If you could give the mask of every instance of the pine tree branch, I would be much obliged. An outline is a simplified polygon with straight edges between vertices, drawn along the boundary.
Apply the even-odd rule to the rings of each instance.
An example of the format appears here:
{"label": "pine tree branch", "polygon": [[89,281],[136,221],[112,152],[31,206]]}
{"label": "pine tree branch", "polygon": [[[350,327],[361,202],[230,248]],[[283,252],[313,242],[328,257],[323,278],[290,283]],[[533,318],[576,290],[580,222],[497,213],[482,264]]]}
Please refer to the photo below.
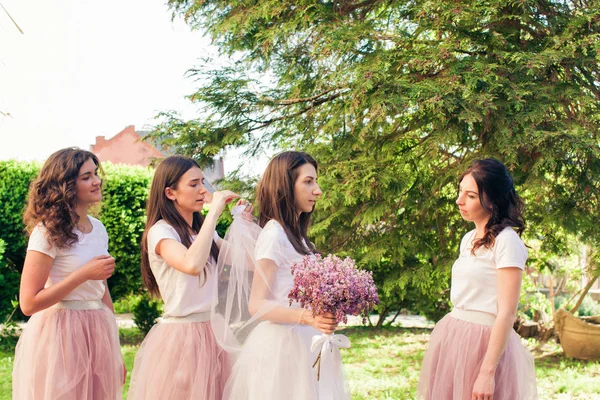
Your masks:
{"label": "pine tree branch", "polygon": [[308,106],[302,109],[297,112],[290,115],[282,115],[282,116],[263,121],[253,121],[260,125],[253,127],[246,130],[246,133],[266,128],[276,122],[297,117],[309,111],[322,104],[335,99],[339,97],[344,93],[339,92],[334,94],[318,100],[314,101]]}
{"label": "pine tree branch", "polygon": [[297,98],[281,100],[278,100],[270,98],[263,98],[268,102],[279,105],[289,105],[306,102],[311,102],[317,100],[321,97],[331,92],[341,88],[331,88],[314,96],[306,98]]}
{"label": "pine tree branch", "polygon": [[592,76],[584,69],[580,67],[577,67],[578,71],[583,75],[589,85],[585,87],[590,89],[594,95],[597,100],[600,100],[600,91],[596,85],[596,82]]}

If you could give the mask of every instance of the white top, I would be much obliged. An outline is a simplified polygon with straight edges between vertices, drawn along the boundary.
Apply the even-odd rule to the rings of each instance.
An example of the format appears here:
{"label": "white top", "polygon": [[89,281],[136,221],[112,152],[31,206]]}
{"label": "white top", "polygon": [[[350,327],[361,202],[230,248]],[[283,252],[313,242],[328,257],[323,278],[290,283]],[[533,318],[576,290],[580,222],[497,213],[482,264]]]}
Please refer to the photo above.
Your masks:
{"label": "white top", "polygon": [[[40,223],[35,227],[30,236],[27,251],[36,251],[52,257],[53,261],[45,287],[46,288],[63,280],[72,273],[83,266],[94,257],[102,255],[108,255],[108,236],[105,227],[98,219],[88,216],[92,224],[92,232],[85,234],[74,228],[79,240],[69,248],[60,249],[48,240],[46,228]],[[102,280],[88,280],[77,287],[63,298],[66,300],[99,300],[104,296],[105,286]]]}
{"label": "white top", "polygon": [[[201,277],[186,274],[170,266],[161,256],[156,254],[156,247],[162,239],[173,239],[181,243],[181,240],[175,229],[163,220],[159,220],[150,229],[148,233],[148,254],[150,267],[158,285],[160,293],[164,303],[164,317],[183,317],[195,313],[210,311],[211,305],[211,299],[217,283],[214,271],[214,261],[211,256],[209,260],[208,280],[204,283]],[[215,231],[214,236],[215,241],[220,240],[218,235]],[[193,235],[192,242],[197,237]]]}
{"label": "white top", "polygon": [[[304,255],[297,252],[289,240],[282,226],[275,220],[270,220],[263,228],[257,240],[255,251],[255,257],[256,261],[263,259],[269,259],[275,262],[278,267],[275,279],[271,288],[271,295],[269,300],[273,300],[283,306],[289,307],[289,300],[288,295],[293,287],[293,276],[291,272],[291,265],[302,261]],[[295,302],[291,305],[295,307],[300,307],[299,303]]]}
{"label": "white top", "polygon": [[469,232],[463,237],[460,247],[460,256],[455,262],[452,269],[451,300],[454,307],[459,309],[485,312],[490,314],[497,315],[497,269],[511,267],[516,267],[523,270],[528,256],[528,250],[518,235],[512,228],[507,227],[496,237],[494,245],[491,249],[480,247],[476,250],[475,255],[471,254],[475,230]]}

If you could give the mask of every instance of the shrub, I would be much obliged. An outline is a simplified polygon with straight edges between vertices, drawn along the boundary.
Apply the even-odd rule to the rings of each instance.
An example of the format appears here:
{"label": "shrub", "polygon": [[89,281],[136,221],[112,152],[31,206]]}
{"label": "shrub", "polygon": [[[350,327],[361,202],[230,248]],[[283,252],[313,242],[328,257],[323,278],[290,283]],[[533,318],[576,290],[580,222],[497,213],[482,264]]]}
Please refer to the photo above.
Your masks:
{"label": "shrub", "polygon": [[0,204],[3,204],[0,208],[0,239],[4,240],[6,246],[4,256],[7,264],[19,271],[21,271],[26,251],[27,241],[27,237],[24,231],[23,214],[26,205],[29,186],[30,182],[35,178],[39,171],[40,167],[39,163],[20,162],[13,160],[0,161]]}
{"label": "shrub", "polygon": [[524,273],[523,277],[521,294],[518,307],[518,317],[525,320],[541,320],[543,321],[550,320],[552,315],[552,310],[551,303],[547,296],[538,290],[535,283],[530,275]]}
{"label": "shrub", "polygon": [[125,328],[121,327],[119,330],[119,337],[121,345],[136,345],[141,343],[146,335],[137,327]]}
{"label": "shrub", "polygon": [[158,301],[152,299],[146,291],[144,293],[136,304],[133,309],[133,320],[137,327],[146,335],[154,325],[158,317],[160,317],[162,311],[162,307]]}
{"label": "shrub", "polygon": [[589,294],[585,296],[583,301],[580,307],[579,307],[577,315],[580,316],[600,316],[600,302],[595,301]]}
{"label": "shrub", "polygon": [[132,313],[134,308],[141,298],[142,294],[129,294],[117,300],[113,301],[115,313],[117,314]]}
{"label": "shrub", "polygon": [[[109,237],[109,251],[116,260],[117,266],[116,272],[108,281],[114,299],[116,300],[130,293],[138,293],[141,286],[139,267],[140,263],[139,243],[145,224],[145,203],[153,170],[147,168],[117,165],[103,163],[106,174],[103,187],[104,198],[100,207],[92,211],[106,226]],[[11,300],[17,300],[19,287],[19,277],[25,257],[28,237],[22,219],[30,183],[39,173],[40,163],[21,162],[10,160],[0,162],[0,238],[3,242],[0,246],[4,254],[0,263],[0,319],[12,310],[9,306]]]}
{"label": "shrub", "polygon": [[141,287],[140,260],[140,243],[145,225],[145,210],[149,187],[153,173],[153,169],[119,165],[106,164],[104,168],[106,175],[103,191],[103,199],[99,216],[106,228],[109,236],[109,253],[115,258],[116,264],[115,274],[107,281],[114,299],[119,299],[129,294],[138,292]]}
{"label": "shrub", "polygon": [[[130,312],[133,308],[133,299],[138,304],[141,288],[140,259],[140,243],[146,220],[145,213],[146,202],[154,169],[134,166],[116,165],[109,163],[103,163],[105,174],[103,185],[103,200],[99,208],[91,210],[105,225],[109,238],[109,252],[116,260],[116,270],[108,282],[116,308],[123,307],[128,311],[119,308],[119,312]],[[14,309],[11,302],[18,300],[20,275],[25,257],[28,237],[24,230],[23,215],[30,183],[37,175],[41,166],[36,162],[9,161],[0,161],[0,238],[0,321]],[[222,237],[231,222],[231,216],[226,211],[219,219],[216,230]],[[24,316],[17,310],[15,317],[22,320]],[[133,296],[120,305],[118,300]],[[139,305],[142,309],[147,306]]]}
{"label": "shrub", "polygon": [[[11,315],[18,304],[15,307],[15,302],[18,302],[18,297],[20,278],[20,274],[14,267],[10,265],[4,257],[6,247],[6,243],[0,238],[0,321],[4,321],[7,316]],[[17,317],[21,316],[20,312],[17,311]]]}

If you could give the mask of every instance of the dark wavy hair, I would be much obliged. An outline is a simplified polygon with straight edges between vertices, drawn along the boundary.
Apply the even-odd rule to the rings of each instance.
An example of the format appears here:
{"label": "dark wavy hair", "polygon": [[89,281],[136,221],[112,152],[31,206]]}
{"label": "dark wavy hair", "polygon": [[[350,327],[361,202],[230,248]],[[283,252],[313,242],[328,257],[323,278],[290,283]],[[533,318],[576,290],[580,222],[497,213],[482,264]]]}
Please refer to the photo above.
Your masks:
{"label": "dark wavy hair", "polygon": [[102,170],[99,159],[92,152],[75,147],[70,147],[55,152],[46,160],[37,177],[30,185],[28,197],[28,203],[24,215],[24,222],[29,233],[40,223],[44,226],[47,231],[48,240],[60,249],[69,248],[78,241],[78,237],[74,231],[80,218],[76,212],[77,199],[76,194],[76,181],[82,166],[87,160],[92,159],[102,174]]}
{"label": "dark wavy hair", "polygon": [[[158,285],[150,267],[148,247],[148,233],[151,227],[161,219],[173,227],[179,236],[183,245],[188,248],[191,246],[192,242],[190,233],[198,234],[205,218],[198,212],[194,212],[191,228],[178,211],[172,201],[166,197],[165,190],[168,187],[176,191],[180,179],[187,171],[194,167],[200,168],[197,162],[191,158],[178,155],[174,155],[166,158],[160,162],[155,171],[146,208],[147,220],[141,243],[141,270],[143,282],[150,294],[156,298],[161,298]],[[217,245],[213,239],[210,254],[214,261],[218,260],[219,250]],[[204,273],[206,278],[206,269]]]}
{"label": "dark wavy hair", "polygon": [[[307,234],[312,213],[301,212],[299,216],[294,196],[294,185],[299,175],[298,168],[308,163],[318,168],[315,160],[307,153],[295,151],[287,151],[277,154],[269,163],[264,174],[257,187],[257,201],[259,208],[259,224],[262,228],[269,220],[274,219],[280,223],[293,247],[298,253],[306,255],[318,252],[312,242],[308,239]],[[306,247],[302,242],[304,238]]]}
{"label": "dark wavy hair", "polygon": [[467,174],[471,174],[477,185],[480,202],[484,211],[489,214],[490,218],[485,227],[485,235],[475,242],[472,250],[473,254],[480,247],[490,248],[494,246],[496,236],[507,227],[513,227],[520,236],[525,229],[526,224],[522,214],[524,206],[523,202],[516,192],[512,177],[503,163],[493,158],[475,160],[459,178],[459,184]]}

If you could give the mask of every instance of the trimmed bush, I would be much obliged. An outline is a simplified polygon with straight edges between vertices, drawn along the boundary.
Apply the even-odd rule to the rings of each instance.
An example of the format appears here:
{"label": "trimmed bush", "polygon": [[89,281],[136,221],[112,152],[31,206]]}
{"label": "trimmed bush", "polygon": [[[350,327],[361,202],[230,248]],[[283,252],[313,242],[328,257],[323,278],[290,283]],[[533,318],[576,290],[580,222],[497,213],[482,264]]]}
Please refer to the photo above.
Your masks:
{"label": "trimmed bush", "polygon": [[[91,211],[105,224],[109,237],[109,251],[116,260],[117,268],[115,274],[108,280],[114,300],[130,293],[138,293],[141,287],[139,242],[145,225],[145,203],[153,173],[153,169],[102,163],[106,174],[103,186],[104,199],[99,209]],[[11,312],[10,301],[18,298],[20,274],[25,257],[28,239],[23,222],[23,212],[26,205],[29,186],[38,173],[41,166],[39,162],[0,161],[0,238],[3,242],[4,257],[0,263],[0,316]]]}
{"label": "trimmed bush", "polygon": [[[3,255],[6,248],[6,243],[0,238],[0,323],[4,323],[9,315],[13,312],[14,308],[13,302],[18,301],[18,296],[20,277],[19,272],[9,265]],[[16,317],[20,317],[19,313]]]}
{"label": "trimmed bush", "polygon": [[[90,211],[104,223],[109,236],[109,252],[116,260],[116,269],[114,274],[108,281],[112,296],[115,301],[130,295],[140,295],[142,291],[140,268],[140,243],[146,220],[145,213],[146,202],[154,170],[149,168],[102,163],[105,173],[103,185],[103,200],[100,206]],[[28,239],[23,222],[23,215],[30,183],[37,175],[41,166],[38,162],[0,161],[0,239],[0,320],[14,310],[10,302],[18,299],[20,275],[25,257]],[[231,216],[226,212],[220,218],[216,228],[222,237],[231,222]]]}
{"label": "trimmed bush", "polygon": [[140,243],[145,225],[145,209],[151,181],[154,170],[147,168],[107,164],[104,167],[106,175],[103,187],[103,199],[99,217],[105,226],[109,236],[109,253],[116,259],[116,266],[115,273],[108,281],[113,298],[118,299],[132,292],[138,292],[141,286],[140,261]]}
{"label": "trimmed bush", "polygon": [[139,301],[142,295],[140,294],[129,294],[124,296],[117,300],[113,301],[114,309],[116,314],[132,313],[134,308]]}
{"label": "trimmed bush", "polygon": [[24,231],[23,214],[26,205],[30,182],[37,176],[41,165],[36,162],[21,162],[13,160],[0,161],[0,205],[0,238],[6,243],[6,247],[4,256],[10,266],[15,267],[20,273],[24,260],[28,239]]}
{"label": "trimmed bush", "polygon": [[147,334],[156,322],[157,318],[159,318],[162,312],[161,304],[157,301],[151,298],[147,292],[145,291],[133,309],[133,320],[137,327],[145,334]]}
{"label": "trimmed bush", "polygon": [[[23,219],[23,214],[28,192],[29,184],[36,176],[40,167],[39,163],[28,163],[9,160],[0,162],[0,220],[0,323],[4,321],[14,310],[13,301],[18,301],[20,275],[26,251],[27,241]],[[13,314],[13,319],[24,319],[19,309]]]}

